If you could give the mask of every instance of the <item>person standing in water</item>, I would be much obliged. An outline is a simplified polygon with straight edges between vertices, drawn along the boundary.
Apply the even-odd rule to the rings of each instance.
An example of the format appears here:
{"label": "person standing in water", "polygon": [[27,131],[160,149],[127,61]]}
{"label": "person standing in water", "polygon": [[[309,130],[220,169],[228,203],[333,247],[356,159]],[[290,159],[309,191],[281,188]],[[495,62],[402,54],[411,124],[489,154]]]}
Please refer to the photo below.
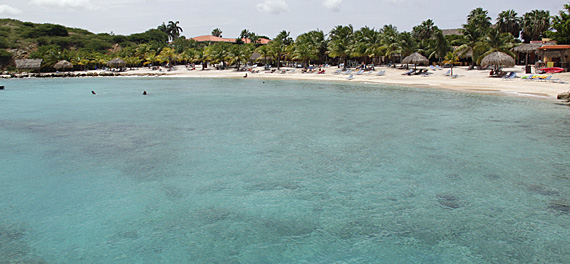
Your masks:
{"label": "person standing in water", "polygon": [[93,90],[92,93],[94,96],[96,94]]}
{"label": "person standing in water", "polygon": [[143,95],[147,95],[147,92],[145,91],[143,91]]}

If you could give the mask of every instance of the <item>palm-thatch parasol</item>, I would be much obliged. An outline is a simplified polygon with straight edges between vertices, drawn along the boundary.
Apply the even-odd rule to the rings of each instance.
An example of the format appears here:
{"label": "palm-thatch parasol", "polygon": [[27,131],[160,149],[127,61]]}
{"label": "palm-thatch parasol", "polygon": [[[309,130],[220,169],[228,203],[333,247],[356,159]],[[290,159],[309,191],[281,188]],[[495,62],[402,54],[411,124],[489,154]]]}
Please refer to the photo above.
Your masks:
{"label": "palm-thatch parasol", "polygon": [[58,62],[54,65],[54,68],[58,70],[68,68],[73,68],[73,64],[66,60],[62,60]]}
{"label": "palm-thatch parasol", "polygon": [[417,52],[414,53],[406,57],[402,60],[402,63],[407,64],[414,64],[415,66],[419,64],[426,64],[426,66],[429,62],[429,60],[424,56]]}
{"label": "palm-thatch parasol", "polygon": [[111,60],[107,63],[107,67],[108,66],[113,68],[124,67],[126,66],[126,62],[123,60],[119,58],[115,58]]}
{"label": "palm-thatch parasol", "polygon": [[490,65],[495,65],[497,70],[499,65],[500,66],[512,67],[515,66],[515,62],[514,58],[509,55],[502,52],[496,51],[486,56],[482,59],[481,64],[484,67]]}

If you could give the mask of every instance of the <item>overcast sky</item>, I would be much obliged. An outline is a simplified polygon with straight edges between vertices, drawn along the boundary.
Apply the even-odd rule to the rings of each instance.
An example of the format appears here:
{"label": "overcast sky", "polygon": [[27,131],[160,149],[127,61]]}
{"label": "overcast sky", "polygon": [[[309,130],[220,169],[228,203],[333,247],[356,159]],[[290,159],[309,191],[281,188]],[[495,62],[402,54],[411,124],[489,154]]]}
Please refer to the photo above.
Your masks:
{"label": "overcast sky", "polygon": [[290,31],[293,37],[311,30],[319,29],[327,33],[335,26],[352,24],[357,29],[363,26],[380,28],[387,24],[391,24],[397,27],[399,31],[409,31],[416,25],[427,19],[432,19],[440,29],[458,28],[465,23],[467,14],[474,8],[481,7],[488,11],[494,22],[499,12],[513,8],[520,16],[526,12],[536,9],[549,10],[553,15],[558,13],[568,1],[558,0],[374,0],[0,0],[0,17],[40,23],[51,23],[60,24],[70,27],[83,28],[95,33],[112,33],[125,35],[143,32],[151,28],[155,28],[163,22],[179,21],[186,37],[210,34],[213,28],[220,28],[223,32],[223,37],[237,37],[242,29],[247,29],[259,35],[265,35],[273,38],[282,30]]}

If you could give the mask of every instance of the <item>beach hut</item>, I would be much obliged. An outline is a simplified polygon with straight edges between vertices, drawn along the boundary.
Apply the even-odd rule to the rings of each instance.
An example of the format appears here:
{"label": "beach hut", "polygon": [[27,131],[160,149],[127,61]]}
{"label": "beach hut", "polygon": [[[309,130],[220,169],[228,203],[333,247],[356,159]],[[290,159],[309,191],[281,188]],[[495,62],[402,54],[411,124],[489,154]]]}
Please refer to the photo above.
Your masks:
{"label": "beach hut", "polygon": [[73,68],[73,64],[66,60],[62,60],[60,61],[54,65],[54,67],[56,70],[65,69]]}
{"label": "beach hut", "polygon": [[[525,43],[513,48],[512,51],[519,54],[520,55],[518,57],[522,60],[523,57],[525,58],[525,64],[527,65],[530,63],[534,63],[536,59],[536,54],[539,48],[543,46],[543,44],[541,43]],[[520,56],[524,54],[526,56],[522,56]]]}
{"label": "beach hut", "polygon": [[126,66],[126,62],[123,60],[119,58],[115,58],[111,60],[107,63],[107,67],[108,66],[112,68],[122,68]]}
{"label": "beach hut", "polygon": [[424,56],[417,52],[414,53],[404,58],[402,61],[403,64],[414,64],[414,68],[415,67],[419,64],[419,65],[423,64],[425,65],[429,64],[429,60]]}
{"label": "beach hut", "polygon": [[18,59],[20,60],[15,60],[16,68],[19,70],[40,70],[43,59]]}
{"label": "beach hut", "polygon": [[484,68],[485,67],[489,65],[494,65],[496,70],[497,70],[499,66],[513,67],[515,66],[515,62],[514,58],[507,54],[502,52],[496,51],[486,56],[482,59],[481,64]]}

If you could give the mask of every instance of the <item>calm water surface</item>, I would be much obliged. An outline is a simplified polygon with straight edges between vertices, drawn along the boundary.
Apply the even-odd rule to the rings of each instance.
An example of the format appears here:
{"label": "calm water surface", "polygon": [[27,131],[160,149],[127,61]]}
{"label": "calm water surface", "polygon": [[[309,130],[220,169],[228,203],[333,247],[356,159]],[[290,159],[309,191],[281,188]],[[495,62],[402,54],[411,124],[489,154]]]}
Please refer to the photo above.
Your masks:
{"label": "calm water surface", "polygon": [[549,101],[363,84],[229,79],[84,78],[39,80],[2,80],[6,88],[0,96],[0,263],[567,263],[570,253],[570,109]]}

